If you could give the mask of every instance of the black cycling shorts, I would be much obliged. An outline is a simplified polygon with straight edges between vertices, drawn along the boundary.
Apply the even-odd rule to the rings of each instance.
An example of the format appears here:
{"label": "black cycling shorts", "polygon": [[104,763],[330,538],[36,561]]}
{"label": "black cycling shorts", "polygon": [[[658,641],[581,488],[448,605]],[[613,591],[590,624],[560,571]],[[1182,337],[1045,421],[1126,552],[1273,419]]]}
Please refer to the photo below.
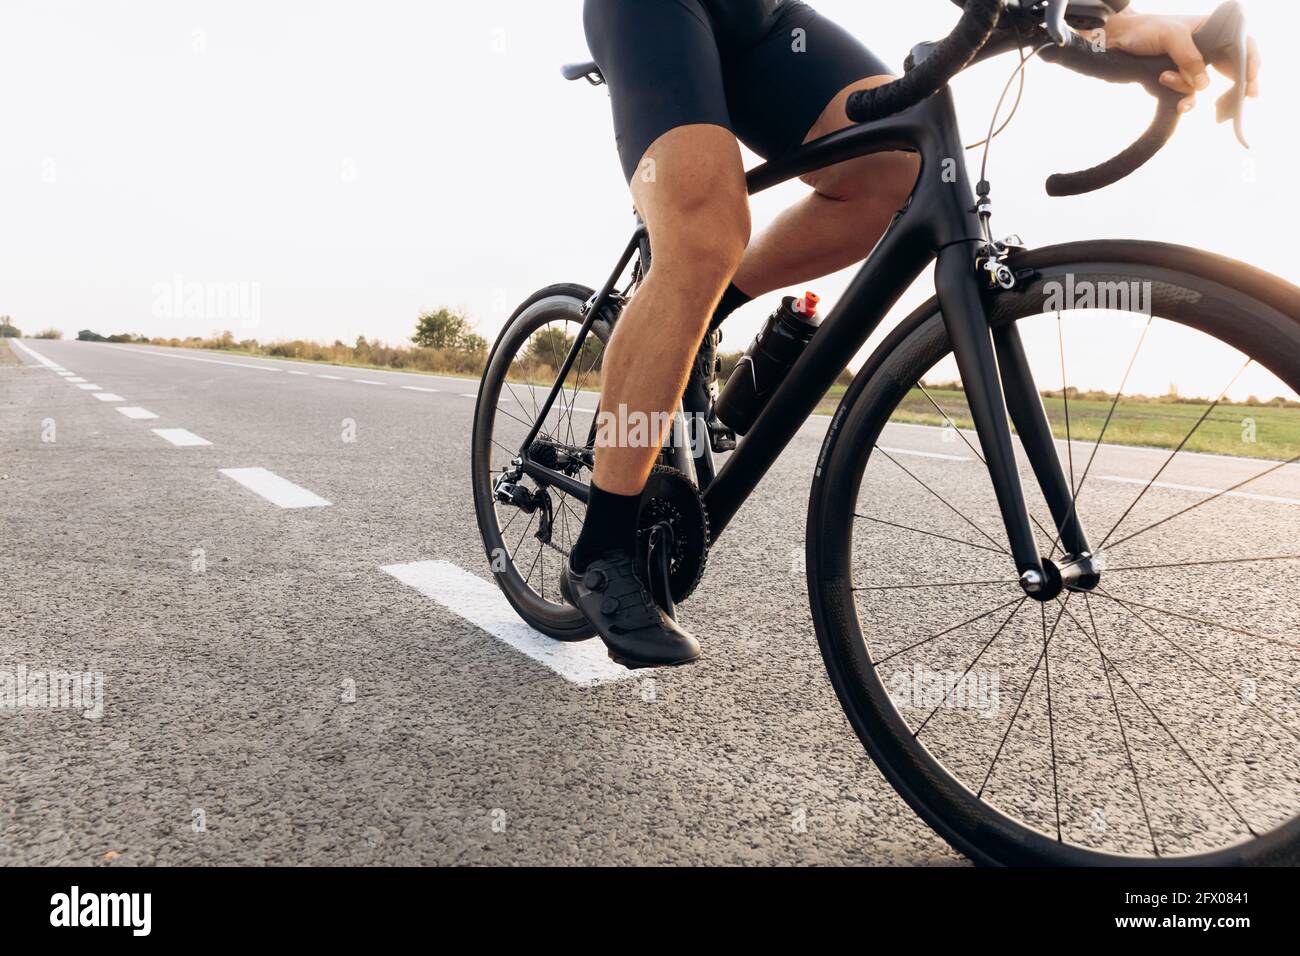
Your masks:
{"label": "black cycling shorts", "polygon": [[585,0],[584,23],[589,49],[609,85],[617,143],[626,179],[630,182],[646,149],[664,133],[683,125],[708,124],[725,127],[764,159],[774,159],[799,146],[835,94],[859,80],[892,72],[882,61],[845,30],[798,0],[768,4],[771,12],[752,18],[729,18],[719,13],[720,7],[745,0]]}

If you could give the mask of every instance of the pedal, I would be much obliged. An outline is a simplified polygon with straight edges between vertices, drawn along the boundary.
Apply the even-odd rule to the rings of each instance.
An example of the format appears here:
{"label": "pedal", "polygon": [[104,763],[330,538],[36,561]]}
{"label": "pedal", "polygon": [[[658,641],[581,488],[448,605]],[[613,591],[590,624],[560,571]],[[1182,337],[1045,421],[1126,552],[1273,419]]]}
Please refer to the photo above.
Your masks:
{"label": "pedal", "polygon": [[715,417],[711,415],[707,422],[707,427],[712,450],[716,453],[734,451],[737,445],[737,441],[735,433]]}

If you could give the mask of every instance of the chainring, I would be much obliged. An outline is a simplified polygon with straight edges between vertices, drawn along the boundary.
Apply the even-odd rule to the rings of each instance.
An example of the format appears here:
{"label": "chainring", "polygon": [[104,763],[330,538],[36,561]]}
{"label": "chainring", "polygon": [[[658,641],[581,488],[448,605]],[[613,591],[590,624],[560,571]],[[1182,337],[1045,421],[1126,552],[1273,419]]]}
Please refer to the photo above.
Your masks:
{"label": "chainring", "polygon": [[643,581],[651,580],[648,564],[650,530],[664,520],[672,527],[673,539],[669,565],[669,582],[674,602],[684,602],[694,591],[704,573],[710,541],[709,522],[705,503],[694,483],[679,470],[663,465],[655,465],[642,493],[638,525],[637,570]]}

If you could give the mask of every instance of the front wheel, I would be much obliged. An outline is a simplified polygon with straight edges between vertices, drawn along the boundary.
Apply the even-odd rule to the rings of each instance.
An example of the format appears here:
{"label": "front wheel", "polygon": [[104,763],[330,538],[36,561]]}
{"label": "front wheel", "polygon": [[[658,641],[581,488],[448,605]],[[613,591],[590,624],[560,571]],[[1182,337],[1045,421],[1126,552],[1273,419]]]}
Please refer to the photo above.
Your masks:
{"label": "front wheel", "polygon": [[[807,559],[810,599],[820,647],[839,699],[866,748],[896,789],[941,836],[978,862],[1009,865],[1151,863],[1231,865],[1294,864],[1300,854],[1300,397],[1300,288],[1228,259],[1158,243],[1094,242],[1047,248],[1015,257],[1021,287],[995,297],[988,308],[994,329],[1014,322],[1023,340],[1079,514],[1102,568],[1100,583],[1039,604],[1022,593],[937,303],[927,303],[900,325],[858,374],[830,425],[810,501]],[[1021,476],[1043,557],[1062,561],[1060,540],[1020,447]]]}

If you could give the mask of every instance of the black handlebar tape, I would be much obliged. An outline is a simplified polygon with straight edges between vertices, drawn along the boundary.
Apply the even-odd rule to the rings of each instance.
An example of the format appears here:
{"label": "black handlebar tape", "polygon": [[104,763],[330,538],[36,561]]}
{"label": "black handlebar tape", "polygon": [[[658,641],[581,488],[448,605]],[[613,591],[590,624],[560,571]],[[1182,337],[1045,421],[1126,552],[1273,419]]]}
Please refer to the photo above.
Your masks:
{"label": "black handlebar tape", "polygon": [[1131,175],[1153,158],[1172,138],[1181,117],[1177,107],[1182,95],[1162,85],[1159,80],[1161,73],[1178,68],[1168,57],[1138,57],[1119,52],[1094,52],[1087,43],[1081,41],[1066,47],[1049,47],[1040,54],[1047,61],[1057,63],[1077,72],[1113,83],[1138,83],[1159,100],[1153,123],[1138,140],[1107,162],[1080,172],[1052,175],[1047,181],[1046,188],[1049,195],[1055,197],[1073,196],[1100,190]]}
{"label": "black handlebar tape", "polygon": [[1151,125],[1140,138],[1112,159],[1090,169],[1073,173],[1051,175],[1046,182],[1046,190],[1049,196],[1056,197],[1076,196],[1097,191],[1121,181],[1134,173],[1158,154],[1175,134],[1180,118],[1176,103],[1162,101]]}
{"label": "black handlebar tape", "polygon": [[925,100],[945,87],[951,79],[971,62],[991,36],[998,23],[1003,7],[1003,0],[967,0],[962,17],[950,35],[943,40],[929,56],[898,80],[871,90],[860,90],[850,95],[846,104],[846,115],[854,122],[868,122],[897,114]]}

